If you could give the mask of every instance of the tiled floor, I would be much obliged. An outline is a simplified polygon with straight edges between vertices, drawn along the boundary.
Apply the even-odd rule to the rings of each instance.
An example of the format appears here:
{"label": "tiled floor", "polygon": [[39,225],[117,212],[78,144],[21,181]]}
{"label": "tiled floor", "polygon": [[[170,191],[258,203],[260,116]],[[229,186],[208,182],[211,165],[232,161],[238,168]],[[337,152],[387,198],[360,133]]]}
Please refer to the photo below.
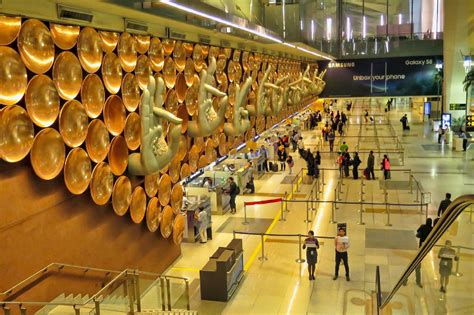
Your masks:
{"label": "tiled floor", "polygon": [[[354,204],[338,204],[334,212],[331,203],[320,202],[316,211],[308,211],[310,222],[306,222],[306,203],[288,203],[289,212],[284,213],[286,221],[279,221],[280,203],[246,207],[250,225],[243,225],[243,201],[271,199],[291,190],[288,171],[265,175],[256,181],[256,195],[242,195],[237,198],[237,215],[213,216],[214,239],[206,244],[182,244],[182,255],[169,270],[168,274],[188,277],[194,281],[199,278],[199,270],[218,246],[224,246],[231,240],[233,231],[263,231],[288,234],[306,233],[310,228],[319,236],[335,236],[337,227],[330,220],[347,223],[350,241],[349,260],[352,281],[348,282],[342,277],[333,282],[334,266],[334,242],[329,239],[321,240],[315,281],[308,281],[306,265],[295,261],[298,257],[298,237],[271,237],[264,243],[267,260],[263,262],[257,259],[261,254],[260,236],[243,235],[245,276],[231,300],[226,303],[201,300],[198,289],[192,291],[192,308],[198,310],[200,314],[371,314],[376,265],[381,267],[381,284],[384,291],[390,291],[416,253],[417,242],[415,231],[425,220],[426,216],[415,201],[416,195],[410,193],[408,184],[410,171],[421,183],[424,191],[432,193],[428,212],[431,217],[436,215],[437,206],[448,190],[454,197],[474,192],[474,161],[461,152],[455,152],[444,146],[438,151],[437,135],[431,131],[427,123],[412,123],[410,133],[403,133],[399,121],[400,115],[409,109],[403,108],[391,112],[386,116],[377,116],[375,125],[360,125],[359,116],[351,116],[346,136],[365,136],[345,138],[351,148],[372,149],[376,152],[376,163],[380,162],[384,150],[393,151],[397,146],[387,138],[370,138],[366,136],[396,136],[404,141],[400,144],[406,149],[404,162],[399,154],[389,153],[393,164],[392,179],[387,185],[388,202],[410,204],[406,206],[391,206],[390,219],[385,211],[385,206],[376,204],[385,202],[380,170],[376,172],[377,181],[362,181],[348,178],[343,180],[341,200]],[[466,314],[474,312],[473,291],[473,264],[474,252],[464,251],[461,256],[460,269],[463,273],[462,277],[451,276],[449,293],[440,295],[439,289],[438,260],[436,250],[423,262],[422,273],[424,288],[415,287],[413,278],[396,296],[388,308],[391,314]],[[472,219],[466,217],[451,234],[454,243],[473,246]],[[321,194],[321,200],[333,201],[338,172],[327,170],[324,175],[326,184]],[[303,200],[309,196],[311,185],[302,184],[295,200]],[[322,167],[334,168],[335,154],[323,154]],[[302,133],[307,143],[315,143],[318,131],[306,131]],[[361,188],[364,192],[363,200],[374,205],[364,205],[365,212],[359,213],[360,205],[356,204],[361,198]],[[295,172],[307,165],[295,153]],[[419,115],[413,111],[409,115],[410,122],[420,121]],[[360,114],[363,110],[356,103],[352,115]],[[365,166],[368,153],[360,153],[361,160]],[[393,124],[393,130],[387,123],[389,119]],[[329,151],[325,144],[321,151]]]}

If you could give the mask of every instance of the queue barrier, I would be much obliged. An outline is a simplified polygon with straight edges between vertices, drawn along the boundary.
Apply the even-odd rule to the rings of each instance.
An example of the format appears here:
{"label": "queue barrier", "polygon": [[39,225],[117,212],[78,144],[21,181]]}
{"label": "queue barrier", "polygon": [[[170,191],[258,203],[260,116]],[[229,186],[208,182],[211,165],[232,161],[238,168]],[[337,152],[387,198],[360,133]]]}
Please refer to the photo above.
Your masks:
{"label": "queue barrier", "polygon": [[[253,232],[237,231],[233,230],[233,238],[236,238],[236,234],[245,235],[251,235],[260,236],[261,254],[262,255],[258,258],[261,262],[269,259],[265,255],[265,246],[264,248],[265,241],[269,236],[274,237],[298,237],[298,258],[294,260],[298,263],[304,263],[305,259],[302,256],[302,237],[306,237],[309,235],[303,234],[288,234],[266,233]],[[315,236],[315,238],[320,239],[333,239],[336,237],[328,236]]]}
{"label": "queue barrier", "polygon": [[[244,202],[244,220],[241,224],[248,225],[249,223],[247,219],[247,206],[260,205],[268,204],[273,203],[281,203],[281,216],[283,219],[283,207],[282,198],[273,198],[275,199],[271,199],[256,201],[248,201]],[[284,197],[286,200],[286,193],[285,191],[285,197]]]}

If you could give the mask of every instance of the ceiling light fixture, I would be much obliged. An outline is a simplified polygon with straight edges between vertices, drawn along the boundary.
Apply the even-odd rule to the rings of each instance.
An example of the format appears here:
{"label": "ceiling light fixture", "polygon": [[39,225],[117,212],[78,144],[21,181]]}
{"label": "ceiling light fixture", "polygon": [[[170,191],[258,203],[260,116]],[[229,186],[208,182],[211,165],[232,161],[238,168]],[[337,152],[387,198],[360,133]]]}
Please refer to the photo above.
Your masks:
{"label": "ceiling light fixture", "polygon": [[244,27],[234,23],[212,15],[208,14],[169,0],[160,0],[160,3],[162,3],[183,11],[203,17],[226,25],[231,27],[236,28],[267,39],[287,46],[292,48],[296,48],[301,51],[308,53],[312,55],[324,58],[328,60],[332,60],[332,58],[328,57],[301,47],[297,46],[274,37],[254,30],[249,28]]}

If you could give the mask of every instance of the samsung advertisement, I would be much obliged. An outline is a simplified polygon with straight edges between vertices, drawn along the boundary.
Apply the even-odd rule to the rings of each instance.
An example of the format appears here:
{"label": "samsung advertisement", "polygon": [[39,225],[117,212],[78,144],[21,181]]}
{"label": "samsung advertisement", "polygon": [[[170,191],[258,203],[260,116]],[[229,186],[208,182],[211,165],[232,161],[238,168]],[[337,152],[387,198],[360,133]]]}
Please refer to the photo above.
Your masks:
{"label": "samsung advertisement", "polygon": [[323,61],[319,63],[321,71],[327,68],[327,72],[325,77],[326,87],[321,96],[324,97],[363,97],[386,96],[429,96],[441,94],[441,82],[437,82],[435,78],[438,72],[436,65],[442,65],[442,56],[432,56],[430,57],[411,57],[376,59],[353,60],[331,61]]}

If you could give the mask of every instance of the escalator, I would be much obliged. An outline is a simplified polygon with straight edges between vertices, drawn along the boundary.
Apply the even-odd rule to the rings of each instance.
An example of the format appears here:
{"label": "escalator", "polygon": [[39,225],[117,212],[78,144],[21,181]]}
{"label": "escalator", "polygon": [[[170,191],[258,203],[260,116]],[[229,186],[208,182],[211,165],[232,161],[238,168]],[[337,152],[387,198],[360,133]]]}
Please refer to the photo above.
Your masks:
{"label": "escalator", "polygon": [[375,295],[373,309],[373,314],[474,314],[474,244],[474,195],[464,195],[454,200],[434,226],[431,232],[405,270],[395,283],[391,284],[384,283],[389,276],[378,266],[376,272]]}

